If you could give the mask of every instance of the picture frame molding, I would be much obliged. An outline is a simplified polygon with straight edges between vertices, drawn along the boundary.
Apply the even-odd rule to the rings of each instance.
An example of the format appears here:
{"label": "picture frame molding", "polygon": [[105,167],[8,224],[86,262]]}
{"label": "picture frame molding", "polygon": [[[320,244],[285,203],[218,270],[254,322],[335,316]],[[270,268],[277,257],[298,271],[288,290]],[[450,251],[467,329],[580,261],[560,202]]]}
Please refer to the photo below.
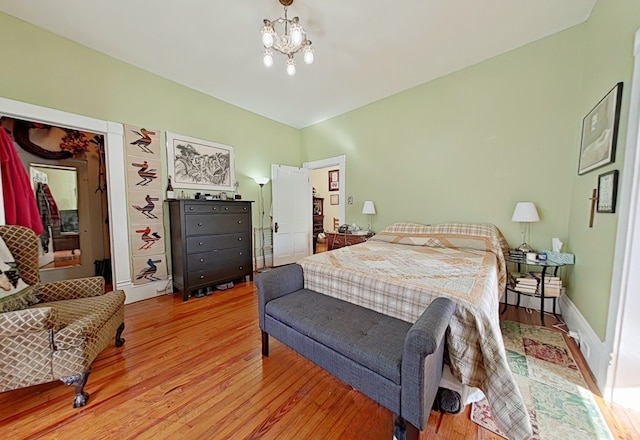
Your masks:
{"label": "picture frame molding", "polygon": [[[579,155],[578,175],[582,175],[593,170],[615,162],[615,156],[619,125],[623,87],[623,82],[618,82],[589,112],[583,119],[581,134],[581,139]],[[603,105],[605,105],[609,100],[613,100],[613,118],[605,129],[609,129],[611,133],[606,146],[607,150],[605,156],[601,159],[592,162],[586,160],[585,155],[588,149],[594,147],[595,140],[587,144],[588,138],[586,131],[591,124],[592,129],[598,123],[597,116]]]}
{"label": "picture frame molding", "polygon": [[[615,213],[617,196],[618,178],[619,174],[618,170],[614,170],[598,175],[598,192],[597,207],[596,211],[599,213]],[[603,189],[605,190],[603,194]]]}
{"label": "picture frame molding", "polygon": [[[211,141],[201,139],[166,131],[167,163],[168,175],[172,176],[172,184],[173,188],[194,189],[221,191],[235,191],[235,154],[234,147]],[[190,145],[195,152],[199,155],[220,153],[229,155],[228,164],[223,168],[227,174],[223,183],[218,183],[211,181],[194,181],[193,172],[189,174],[189,178],[185,177],[180,171],[184,166],[189,166],[188,157],[181,159],[182,153],[177,151],[181,145]],[[177,166],[177,160],[181,160],[180,166]],[[192,162],[191,165],[197,165]]]}

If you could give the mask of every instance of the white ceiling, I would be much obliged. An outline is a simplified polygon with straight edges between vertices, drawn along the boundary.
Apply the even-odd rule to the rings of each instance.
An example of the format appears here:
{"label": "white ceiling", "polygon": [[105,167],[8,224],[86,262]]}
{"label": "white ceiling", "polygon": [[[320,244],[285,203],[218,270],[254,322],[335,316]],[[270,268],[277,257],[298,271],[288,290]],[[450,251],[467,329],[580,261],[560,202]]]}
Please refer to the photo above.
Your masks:
{"label": "white ceiling", "polygon": [[301,128],[346,112],[474,64],[583,22],[588,18],[596,0],[408,0],[400,2],[373,0],[296,0],[289,8],[289,17],[298,16],[315,48],[316,62],[309,66],[303,63],[300,55],[296,56],[297,75],[289,78],[284,68],[285,57],[275,53],[273,65],[269,70],[262,65],[260,29],[264,18],[273,19],[283,16],[283,8],[278,0],[66,0],[0,0],[0,10],[110,56],[245,109],[294,127]]}

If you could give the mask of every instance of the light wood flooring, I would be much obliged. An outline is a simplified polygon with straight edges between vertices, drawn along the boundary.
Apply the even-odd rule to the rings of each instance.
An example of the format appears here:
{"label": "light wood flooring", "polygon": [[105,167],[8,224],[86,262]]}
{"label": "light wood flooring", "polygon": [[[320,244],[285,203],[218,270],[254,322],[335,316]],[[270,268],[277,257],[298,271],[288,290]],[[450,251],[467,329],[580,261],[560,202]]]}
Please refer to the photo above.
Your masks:
{"label": "light wood flooring", "polygon": [[[179,295],[170,295],[126,305],[125,347],[110,346],[96,358],[86,389],[91,395],[88,405],[79,409],[72,409],[73,388],[57,382],[0,393],[0,432],[5,439],[289,439],[391,440],[392,436],[392,416],[390,412],[303,358],[272,338],[270,357],[262,358],[257,317],[257,295],[253,282],[238,283],[235,288],[183,302]],[[470,407],[460,415],[444,415],[437,433],[438,414],[433,411],[421,439],[500,439],[469,420]],[[632,425],[638,421],[634,414],[612,408],[598,400],[617,440],[639,438],[639,430]],[[539,316],[511,306],[502,318],[528,323],[539,324]],[[586,367],[577,349],[573,347],[583,373]]]}

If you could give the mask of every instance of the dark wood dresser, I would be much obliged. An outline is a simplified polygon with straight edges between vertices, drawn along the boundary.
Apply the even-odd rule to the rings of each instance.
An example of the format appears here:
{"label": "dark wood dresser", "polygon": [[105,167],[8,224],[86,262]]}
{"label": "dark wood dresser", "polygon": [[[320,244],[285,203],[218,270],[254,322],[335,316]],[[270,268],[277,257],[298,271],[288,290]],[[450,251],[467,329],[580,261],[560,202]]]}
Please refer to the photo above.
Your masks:
{"label": "dark wood dresser", "polygon": [[251,201],[215,201],[187,199],[187,200],[169,200],[173,281],[174,291],[182,292],[183,300],[187,300],[194,290],[209,287],[243,278],[248,275],[253,279],[251,240]]}

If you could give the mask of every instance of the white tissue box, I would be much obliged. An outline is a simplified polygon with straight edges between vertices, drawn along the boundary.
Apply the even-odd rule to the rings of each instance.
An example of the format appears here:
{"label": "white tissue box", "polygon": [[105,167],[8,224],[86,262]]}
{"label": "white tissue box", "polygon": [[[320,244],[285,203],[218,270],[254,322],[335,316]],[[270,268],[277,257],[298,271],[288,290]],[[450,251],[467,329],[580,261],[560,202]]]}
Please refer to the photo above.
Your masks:
{"label": "white tissue box", "polygon": [[575,255],[567,253],[546,250],[541,252],[545,253],[547,256],[547,261],[549,262],[561,264],[567,264],[571,265],[575,264]]}

